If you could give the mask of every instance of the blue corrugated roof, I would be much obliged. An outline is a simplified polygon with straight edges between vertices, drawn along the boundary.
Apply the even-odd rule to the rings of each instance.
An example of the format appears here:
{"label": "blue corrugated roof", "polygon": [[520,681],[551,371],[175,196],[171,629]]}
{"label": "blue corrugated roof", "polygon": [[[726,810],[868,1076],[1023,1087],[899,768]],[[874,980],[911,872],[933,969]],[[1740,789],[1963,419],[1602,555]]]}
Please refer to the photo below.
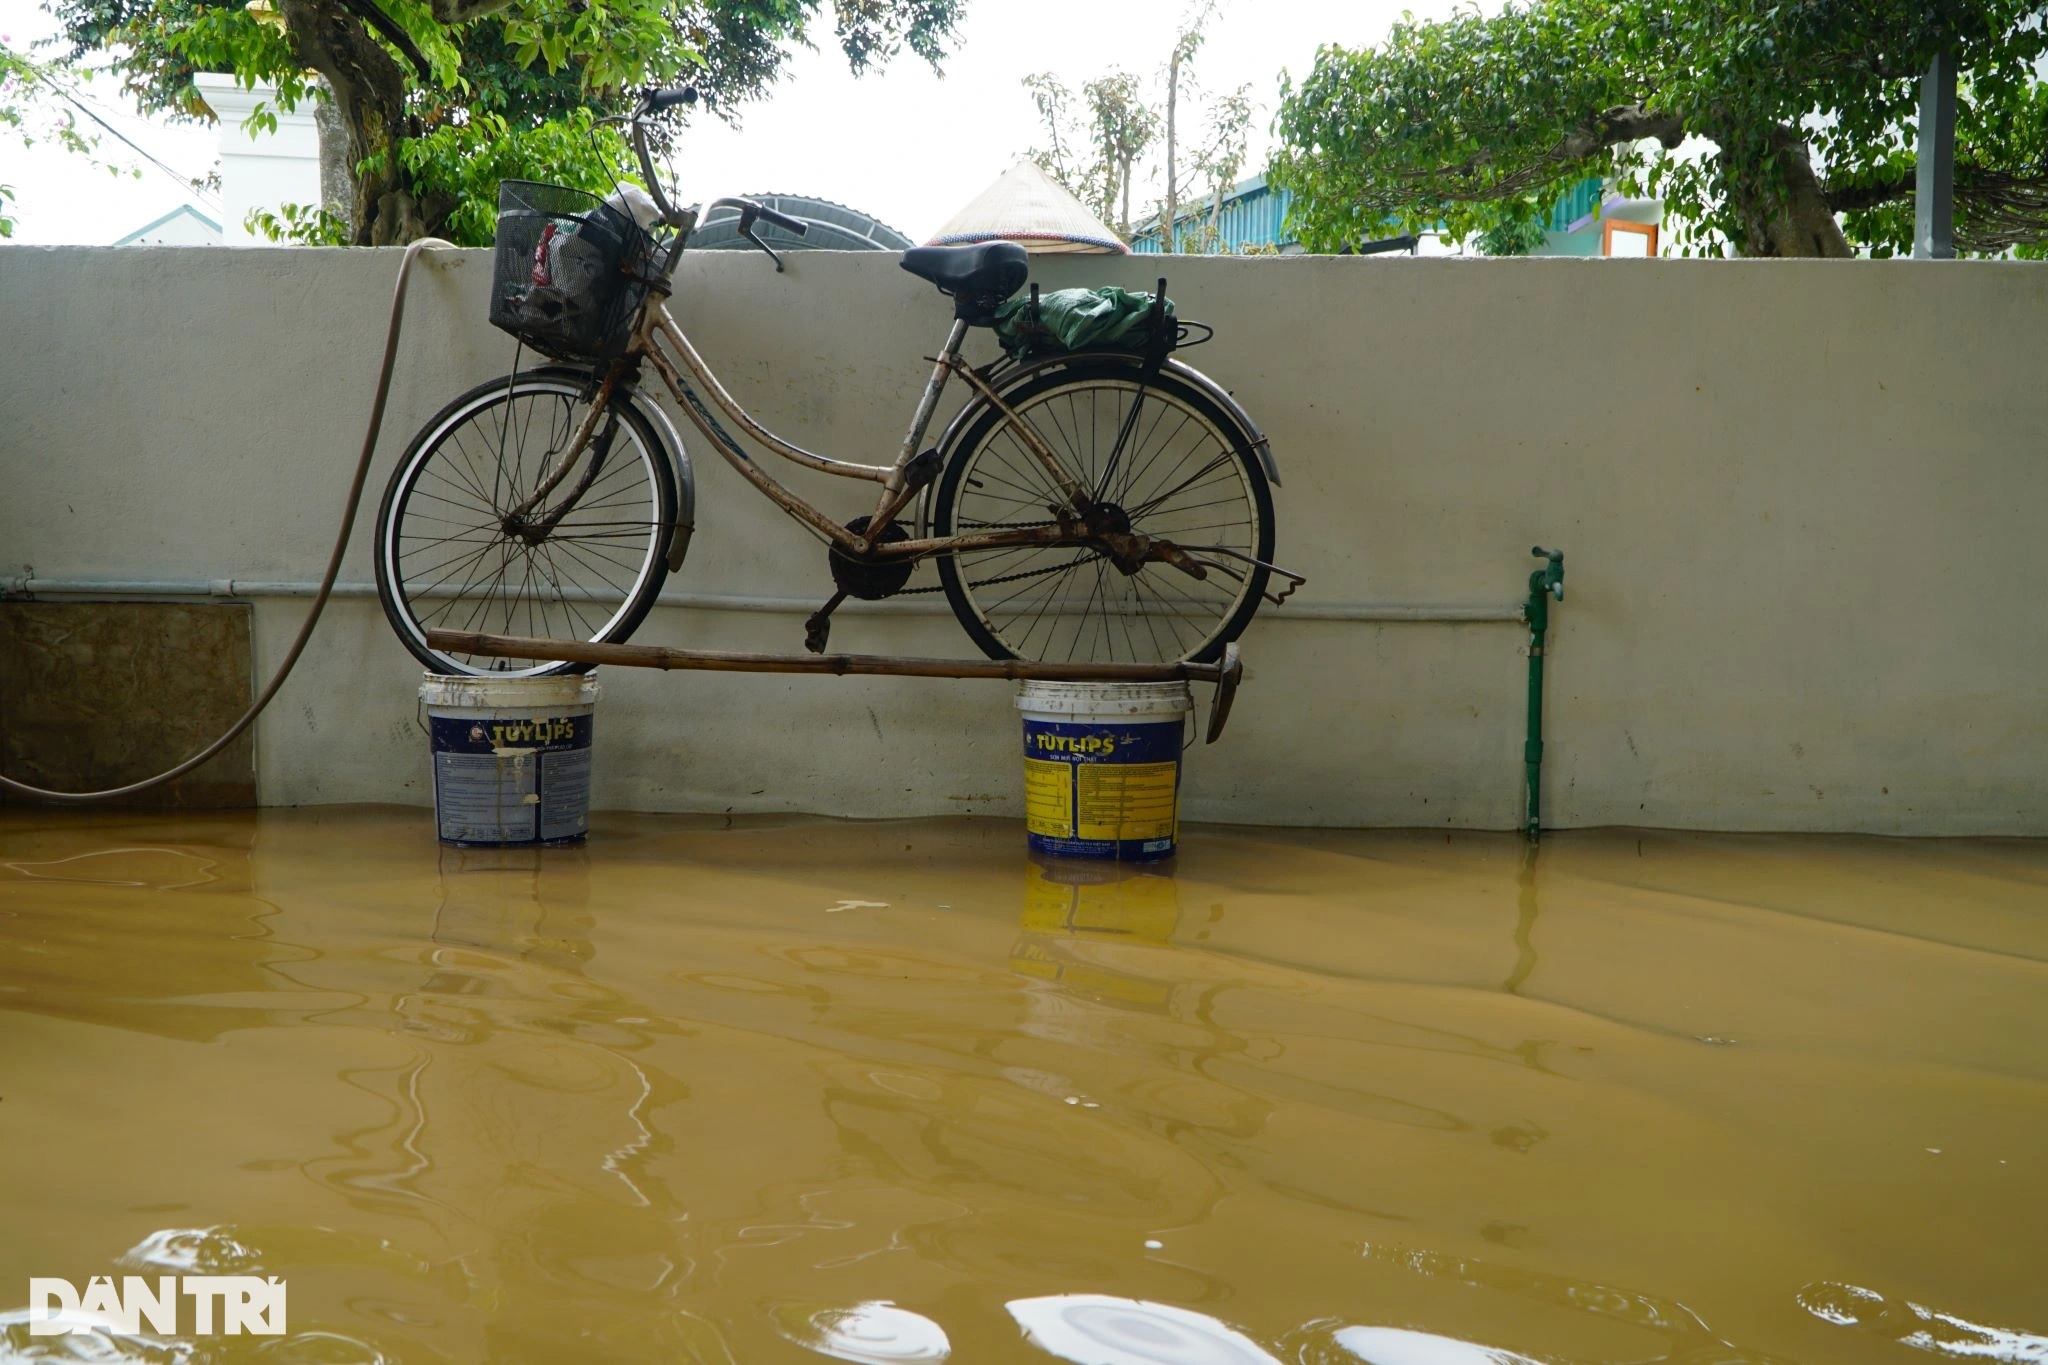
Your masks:
{"label": "blue corrugated roof", "polygon": [[[1225,250],[1235,251],[1245,247],[1285,247],[1297,239],[1285,230],[1285,215],[1292,198],[1290,190],[1271,191],[1263,174],[1241,181],[1224,200],[1218,232]],[[1544,226],[1551,232],[1568,232],[1598,211],[1605,182],[1598,176],[1585,178],[1553,204]],[[1205,195],[1175,212],[1183,236],[1208,225],[1213,204]],[[1161,234],[1156,224],[1133,235],[1131,250],[1137,253],[1161,253]]]}
{"label": "blue corrugated roof", "polygon": [[[1291,236],[1283,237],[1285,213],[1292,200],[1291,190],[1272,191],[1263,174],[1240,181],[1224,199],[1217,226],[1223,249],[1234,251],[1246,246],[1260,247],[1284,245],[1293,240]],[[1176,221],[1182,236],[1208,227],[1215,204],[1209,195],[1198,196],[1176,210]],[[1161,233],[1155,220],[1153,227],[1135,233],[1129,247],[1135,253],[1161,253]]]}

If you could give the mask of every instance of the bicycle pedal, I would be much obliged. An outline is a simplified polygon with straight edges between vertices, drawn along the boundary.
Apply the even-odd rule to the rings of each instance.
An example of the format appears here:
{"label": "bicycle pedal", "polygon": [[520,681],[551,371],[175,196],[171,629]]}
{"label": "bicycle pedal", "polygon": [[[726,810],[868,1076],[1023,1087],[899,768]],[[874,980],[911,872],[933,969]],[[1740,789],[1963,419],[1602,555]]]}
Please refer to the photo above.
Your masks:
{"label": "bicycle pedal", "polygon": [[831,628],[830,614],[846,599],[848,593],[843,589],[838,591],[816,612],[805,620],[805,649],[814,654],[821,654],[825,651]]}

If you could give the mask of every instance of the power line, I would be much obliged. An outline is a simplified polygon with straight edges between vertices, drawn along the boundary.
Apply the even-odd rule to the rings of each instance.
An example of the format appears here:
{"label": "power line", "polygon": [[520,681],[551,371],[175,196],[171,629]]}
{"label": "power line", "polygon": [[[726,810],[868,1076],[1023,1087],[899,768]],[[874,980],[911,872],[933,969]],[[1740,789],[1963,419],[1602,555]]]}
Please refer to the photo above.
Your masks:
{"label": "power line", "polygon": [[146,150],[40,70],[33,73],[50,89],[158,170],[178,183],[185,192],[220,213],[224,211],[220,202],[193,181]]}

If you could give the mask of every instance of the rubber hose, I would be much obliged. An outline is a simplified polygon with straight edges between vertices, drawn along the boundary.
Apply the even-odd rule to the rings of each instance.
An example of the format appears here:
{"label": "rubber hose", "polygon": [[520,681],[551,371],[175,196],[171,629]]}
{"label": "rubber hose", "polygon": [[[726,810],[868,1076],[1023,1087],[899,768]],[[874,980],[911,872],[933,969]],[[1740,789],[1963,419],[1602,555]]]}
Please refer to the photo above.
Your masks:
{"label": "rubber hose", "polygon": [[342,519],[319,588],[294,641],[261,694],[224,734],[188,759],[160,774],[118,787],[88,792],[65,792],[41,788],[0,775],[0,790],[52,803],[83,804],[133,795],[171,782],[210,760],[242,734],[272,701],[300,659],[325,608],[338,575],[352,531],[381,428],[401,330],[409,274],[419,252],[428,247],[451,247],[455,244],[436,238],[422,238],[407,245],[395,285],[381,367],[367,428],[348,494]]}

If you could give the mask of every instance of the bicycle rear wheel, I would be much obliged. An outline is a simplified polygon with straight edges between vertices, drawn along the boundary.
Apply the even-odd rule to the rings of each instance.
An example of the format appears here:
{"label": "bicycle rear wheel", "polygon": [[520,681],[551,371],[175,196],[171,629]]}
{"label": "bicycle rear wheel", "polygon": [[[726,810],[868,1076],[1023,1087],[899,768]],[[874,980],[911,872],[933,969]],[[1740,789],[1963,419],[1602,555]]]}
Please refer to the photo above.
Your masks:
{"label": "bicycle rear wheel", "polygon": [[382,608],[407,649],[431,670],[444,673],[530,676],[587,671],[588,665],[556,661],[535,663],[441,652],[426,644],[426,631],[436,628],[593,641],[625,640],[650,610],[668,571],[666,552],[676,520],[677,490],[668,447],[633,397],[615,395],[587,448],[547,498],[522,514],[520,508],[567,449],[589,410],[587,376],[537,370],[482,383],[449,404],[414,437],[387,487],[377,521],[376,577]]}
{"label": "bicycle rear wheel", "polygon": [[[1248,430],[1200,387],[1166,371],[1147,379],[1137,359],[1106,355],[1080,358],[1021,379],[1002,396],[1104,506],[1115,509],[1134,532],[1174,541],[1203,561],[1207,577],[1198,579],[1165,562],[1150,562],[1127,574],[1103,554],[1086,546],[1030,546],[940,555],[938,571],[957,619],[989,657],[1088,662],[1211,662],[1250,622],[1268,577],[1275,539],[1271,493]],[[962,432],[934,493],[932,526],[936,536],[1051,524],[1065,498],[1002,413],[990,405]]]}

